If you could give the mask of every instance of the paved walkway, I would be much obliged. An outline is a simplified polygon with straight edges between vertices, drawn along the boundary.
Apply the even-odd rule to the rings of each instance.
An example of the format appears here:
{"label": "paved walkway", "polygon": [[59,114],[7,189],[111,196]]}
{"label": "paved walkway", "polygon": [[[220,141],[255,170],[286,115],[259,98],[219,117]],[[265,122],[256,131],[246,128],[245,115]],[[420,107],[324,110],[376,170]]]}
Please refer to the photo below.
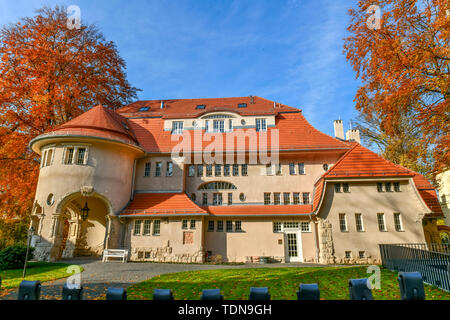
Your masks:
{"label": "paved walkway", "polygon": [[[121,287],[125,288],[135,283],[140,282],[161,274],[197,270],[231,269],[250,268],[300,267],[323,266],[323,265],[300,263],[281,263],[259,264],[229,265],[184,264],[146,263],[127,262],[129,263],[114,262],[102,263],[100,259],[80,258],[72,260],[65,260],[59,261],[69,264],[73,264],[82,266],[84,270],[81,274],[81,281],[83,288],[83,298],[89,300],[103,298],[108,287]],[[61,299],[62,288],[67,279],[63,279],[42,283],[41,295],[41,299]],[[12,300],[17,298],[17,293],[18,289],[11,289],[1,295],[0,299]]]}

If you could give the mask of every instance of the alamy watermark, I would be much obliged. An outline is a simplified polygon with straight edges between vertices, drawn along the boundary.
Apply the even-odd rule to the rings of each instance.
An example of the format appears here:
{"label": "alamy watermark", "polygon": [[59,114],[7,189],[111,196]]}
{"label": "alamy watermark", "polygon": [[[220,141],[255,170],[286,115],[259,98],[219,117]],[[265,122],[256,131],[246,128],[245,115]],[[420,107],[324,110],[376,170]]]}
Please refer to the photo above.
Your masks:
{"label": "alamy watermark", "polygon": [[67,13],[68,17],[67,22],[67,28],[71,30],[76,29],[80,29],[81,27],[81,10],[79,6],[75,5],[70,5],[67,9]]}
{"label": "alamy watermark", "polygon": [[377,5],[370,5],[368,9],[367,8],[366,13],[371,14],[366,21],[366,23],[367,27],[371,30],[379,30],[381,27],[381,10],[379,6]]}
{"label": "alamy watermark", "polygon": [[66,273],[68,273],[72,275],[68,277],[66,281],[67,287],[70,289],[80,289],[81,287],[81,267],[77,265],[71,265],[67,268]]}

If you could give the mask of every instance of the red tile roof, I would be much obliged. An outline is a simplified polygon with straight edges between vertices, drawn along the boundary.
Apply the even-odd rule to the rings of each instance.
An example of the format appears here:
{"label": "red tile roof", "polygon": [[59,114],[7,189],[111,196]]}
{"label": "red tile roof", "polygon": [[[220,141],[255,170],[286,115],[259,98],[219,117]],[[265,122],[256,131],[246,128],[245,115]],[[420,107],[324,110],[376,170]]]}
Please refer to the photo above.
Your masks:
{"label": "red tile roof", "polygon": [[433,216],[443,216],[443,212],[438,199],[436,191],[432,184],[423,176],[417,173],[416,173],[413,180],[420,195],[426,204],[433,214]]}
{"label": "red tile roof", "polygon": [[205,215],[208,213],[199,207],[189,199],[189,197],[184,193],[138,193],[125,209],[121,213],[120,215],[128,216],[139,215]]}
{"label": "red tile roof", "polygon": [[[193,151],[201,151],[221,137],[222,143],[217,143],[216,151],[223,150],[238,151],[264,149],[258,145],[261,138],[267,138],[267,147],[269,150],[272,146],[272,141],[271,137],[273,128],[269,127],[267,132],[256,132],[254,128],[243,129],[242,133],[253,134],[256,138],[254,146],[249,145],[251,140],[246,138],[242,144],[235,142],[230,149],[226,149],[227,137],[233,137],[233,133],[207,133],[203,130],[195,130],[197,134],[203,133],[198,142],[194,140],[194,135],[193,130],[184,130],[183,140],[181,135],[172,135],[170,131],[164,131],[163,126],[165,121],[161,118],[132,118],[128,120],[141,146],[148,152],[157,152],[170,153],[177,144],[182,141],[188,141],[189,142],[185,145]],[[319,131],[309,124],[302,114],[297,110],[296,112],[279,114],[276,118],[276,128],[279,134],[279,150],[308,150],[331,149],[341,149],[344,151],[350,148],[348,144],[325,134]],[[235,129],[234,133],[240,132]]]}
{"label": "red tile roof", "polygon": [[112,110],[102,106],[103,105],[99,105],[94,107],[81,115],[55,128],[50,134],[82,135],[85,135],[118,140],[135,145],[137,144],[137,140],[133,132],[127,119]]}
{"label": "red tile roof", "polygon": [[[214,98],[192,99],[180,99],[158,100],[139,101],[123,107],[116,111],[128,117],[136,116],[155,117],[162,117],[166,119],[181,118],[195,118],[209,112],[224,111],[229,111],[238,113],[242,115],[264,115],[275,114],[279,112],[299,111],[299,109],[276,103],[274,108],[274,102],[260,97],[254,96],[252,101],[251,97]],[[248,106],[244,108],[239,108],[238,105],[244,103]],[[205,109],[196,109],[197,105],[204,105]],[[138,111],[144,107],[149,107],[148,111]],[[164,105],[164,108],[161,108],[161,101]]]}
{"label": "red tile roof", "polygon": [[228,206],[206,206],[201,208],[206,210],[213,216],[280,216],[307,215],[311,213],[312,209],[312,205],[232,205]]}
{"label": "red tile roof", "polygon": [[314,187],[313,198],[313,207],[312,211],[315,212],[318,208],[323,197],[325,183],[325,179],[321,177],[316,183]]}
{"label": "red tile roof", "polygon": [[414,176],[414,172],[399,165],[397,165],[387,160],[370,150],[362,146],[358,143],[354,143],[353,147],[345,154],[342,157],[334,166],[323,175],[326,178],[338,178],[361,177],[377,177],[400,176]]}

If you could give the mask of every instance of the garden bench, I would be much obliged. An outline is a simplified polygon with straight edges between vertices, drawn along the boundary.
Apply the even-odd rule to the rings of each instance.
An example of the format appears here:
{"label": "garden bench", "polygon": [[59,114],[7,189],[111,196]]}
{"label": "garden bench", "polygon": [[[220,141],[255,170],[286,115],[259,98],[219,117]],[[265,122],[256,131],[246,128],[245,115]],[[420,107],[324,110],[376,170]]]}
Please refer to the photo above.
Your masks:
{"label": "garden bench", "polygon": [[122,258],[122,262],[124,263],[127,262],[128,252],[128,250],[122,249],[105,249],[103,252],[103,260],[101,261],[106,262],[107,260],[107,258]]}

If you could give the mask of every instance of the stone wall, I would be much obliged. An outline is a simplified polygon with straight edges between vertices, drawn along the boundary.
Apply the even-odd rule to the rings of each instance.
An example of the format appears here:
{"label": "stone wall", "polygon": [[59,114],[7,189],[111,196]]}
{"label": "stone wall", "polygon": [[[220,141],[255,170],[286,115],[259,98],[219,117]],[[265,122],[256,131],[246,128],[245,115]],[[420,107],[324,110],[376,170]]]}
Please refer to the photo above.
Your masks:
{"label": "stone wall", "polygon": [[192,254],[187,253],[177,254],[172,253],[172,247],[167,246],[165,247],[154,248],[144,247],[137,247],[132,249],[130,255],[130,261],[146,261],[163,262],[186,263],[204,263],[204,251],[198,251]]}
{"label": "stone wall", "polygon": [[320,250],[319,259],[319,263],[328,264],[334,264],[335,262],[334,249],[332,233],[332,225],[328,220],[324,219],[319,219],[319,246]]}

